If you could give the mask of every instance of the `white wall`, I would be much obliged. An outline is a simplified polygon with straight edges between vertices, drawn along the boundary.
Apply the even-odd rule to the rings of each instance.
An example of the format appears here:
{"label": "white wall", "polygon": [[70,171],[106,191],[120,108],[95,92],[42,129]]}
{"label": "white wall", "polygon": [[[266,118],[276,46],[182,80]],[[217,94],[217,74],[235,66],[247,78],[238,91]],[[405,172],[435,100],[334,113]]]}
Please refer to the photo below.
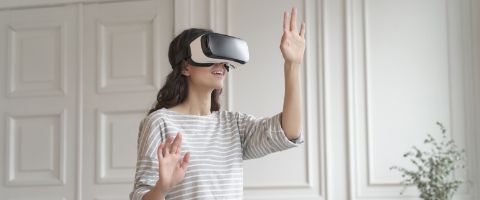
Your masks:
{"label": "white wall", "polygon": [[[350,11],[348,23],[349,57],[347,73],[349,77],[348,87],[349,123],[350,130],[349,134],[350,148],[349,162],[351,194],[352,198],[365,198],[386,197],[400,190],[398,181],[401,177],[399,173],[388,170],[391,165],[409,166],[407,160],[398,160],[412,145],[421,145],[427,133],[439,135],[440,129],[434,124],[437,120],[446,126],[448,133],[463,147],[473,151],[472,143],[468,143],[475,125],[471,119],[475,115],[467,108],[473,108],[472,82],[470,46],[463,39],[471,37],[467,25],[469,21],[463,14],[469,9],[466,1],[392,1],[366,0],[364,1],[347,1]],[[473,193],[467,188],[461,188],[458,193],[461,198],[473,199]],[[416,190],[407,190],[405,196],[416,197]],[[459,173],[461,177],[471,177],[473,171]]]}
{"label": "white wall", "polygon": [[443,122],[451,135],[468,151],[469,168],[456,174],[460,177],[472,179],[472,186],[463,185],[455,199],[471,200],[480,198],[480,174],[475,171],[480,165],[480,122],[480,2],[473,0],[407,0],[323,0],[263,0],[152,0],[130,1],[104,0],[0,0],[0,105],[0,156],[1,172],[0,199],[63,199],[102,200],[125,199],[131,190],[135,164],[136,141],[138,125],[170,70],[167,58],[168,44],[174,36],[189,27],[201,27],[243,38],[250,44],[251,62],[229,74],[222,101],[225,109],[249,113],[259,116],[269,116],[281,111],[283,96],[283,66],[279,45],[282,28],[282,11],[294,6],[298,7],[300,20],[307,21],[307,46],[302,75],[302,90],[306,143],[300,147],[255,160],[245,162],[245,199],[415,199],[417,192],[411,187],[402,197],[399,173],[387,169],[393,165],[409,165],[401,156],[412,146],[420,144],[427,132],[437,134],[436,120]]}

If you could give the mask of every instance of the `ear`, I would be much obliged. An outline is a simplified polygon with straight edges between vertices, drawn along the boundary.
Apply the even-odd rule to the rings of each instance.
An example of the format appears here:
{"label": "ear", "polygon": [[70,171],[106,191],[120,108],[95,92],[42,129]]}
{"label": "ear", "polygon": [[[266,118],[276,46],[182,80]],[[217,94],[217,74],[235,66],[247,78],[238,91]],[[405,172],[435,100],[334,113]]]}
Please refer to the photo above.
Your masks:
{"label": "ear", "polygon": [[182,75],[186,76],[187,77],[191,76],[190,75],[190,67],[188,64],[182,71]]}

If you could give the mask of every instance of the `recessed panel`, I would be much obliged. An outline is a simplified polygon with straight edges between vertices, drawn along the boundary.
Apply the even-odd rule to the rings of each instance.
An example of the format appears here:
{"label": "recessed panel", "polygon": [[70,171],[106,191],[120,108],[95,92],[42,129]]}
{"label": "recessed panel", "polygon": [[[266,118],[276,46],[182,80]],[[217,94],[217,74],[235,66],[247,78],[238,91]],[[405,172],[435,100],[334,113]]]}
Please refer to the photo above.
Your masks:
{"label": "recessed panel", "polygon": [[132,182],[135,168],[136,160],[138,129],[140,121],[145,115],[144,111],[113,111],[111,112],[99,112],[99,132],[98,155],[100,155],[98,162],[99,172],[100,176],[96,179],[100,182]]}
{"label": "recessed panel", "polygon": [[136,159],[136,142],[131,141],[136,141],[138,134],[138,129],[140,118],[142,113],[133,113],[127,115],[112,119],[109,124],[110,130],[107,131],[109,135],[108,141],[110,141],[112,154],[111,161],[111,165],[112,169],[130,169],[135,167]]}
{"label": "recessed panel", "polygon": [[[373,0],[366,2],[366,16],[367,24],[366,28],[367,40],[366,58],[367,96],[369,147],[369,167],[370,183],[397,183],[398,179],[392,176],[389,167],[400,163],[403,154],[414,144],[420,144],[427,133],[439,133],[435,128],[435,122],[440,121],[449,126],[449,63],[448,58],[447,17],[445,1],[383,1]],[[392,147],[391,141],[397,141]]]}
{"label": "recessed panel", "polygon": [[[298,1],[294,3],[287,1],[262,1],[247,0],[243,1],[229,1],[228,16],[229,34],[243,39],[248,42],[251,61],[245,65],[234,70],[229,76],[230,81],[228,90],[231,94],[232,110],[248,113],[258,117],[268,117],[282,111],[284,78],[283,71],[283,59],[279,48],[280,40],[282,36],[282,14],[284,10],[296,5],[299,13],[298,21],[302,20],[305,12],[305,1]],[[258,189],[260,193],[269,189],[297,188],[310,187],[306,144],[282,152],[278,152],[259,159],[245,161],[244,176],[244,181],[248,197]],[[254,104],[251,100],[252,96],[261,97],[256,99]],[[287,163],[296,163],[291,166]],[[264,12],[268,7],[268,13]],[[307,107],[306,112],[310,112]]]}
{"label": "recessed panel", "polygon": [[8,185],[55,185],[64,183],[64,177],[63,173],[64,169],[63,157],[64,153],[63,144],[64,131],[63,118],[62,114],[48,114],[44,115],[20,116],[9,116],[7,122],[8,144],[7,158],[8,162]]}
{"label": "recessed panel", "polygon": [[9,30],[9,46],[8,51],[9,57],[9,61],[8,65],[10,73],[8,84],[10,89],[8,91],[10,96],[24,96],[47,95],[62,95],[64,92],[63,80],[64,62],[63,56],[66,55],[62,46],[64,45],[63,36],[63,29],[62,25],[49,24],[45,25],[37,24],[34,26],[11,26]]}
{"label": "recessed panel", "polygon": [[147,75],[146,71],[149,66],[147,66],[148,60],[146,56],[148,48],[147,49],[148,36],[147,32],[142,30],[138,32],[129,32],[112,34],[111,38],[112,48],[112,53],[111,57],[112,63],[112,72],[110,78],[115,79],[143,77]]}
{"label": "recessed panel", "polygon": [[20,172],[45,171],[53,171],[54,167],[55,159],[58,159],[58,148],[54,148],[58,142],[58,131],[59,125],[57,120],[50,118],[51,119],[45,118],[44,119],[34,120],[36,119],[23,120],[22,122],[18,121],[18,126],[17,131],[15,134],[18,146],[18,162],[19,166],[18,168]]}
{"label": "recessed panel", "polygon": [[[348,25],[352,34],[350,47],[352,47],[353,61],[348,73],[352,75],[349,97],[351,101],[351,123],[352,131],[349,135],[353,145],[349,162],[353,164],[351,170],[355,175],[351,177],[352,185],[352,193],[356,194],[356,198],[397,198],[402,189],[401,180],[401,173],[389,167],[396,166],[414,169],[415,167],[409,160],[403,157],[404,153],[412,150],[412,145],[422,149],[426,148],[423,142],[428,133],[438,138],[441,133],[436,121],[443,123],[451,135],[462,140],[465,135],[464,131],[465,104],[463,93],[464,66],[462,62],[461,33],[456,24],[462,14],[456,9],[463,5],[463,2],[428,0],[424,1],[366,0],[364,1],[350,1],[352,24]],[[418,196],[418,192],[414,186],[407,188],[404,194],[406,198]]]}
{"label": "recessed panel", "polygon": [[99,40],[98,56],[99,72],[99,92],[141,91],[154,89],[153,58],[153,19],[142,21],[119,21],[104,23],[99,23],[97,27],[99,32],[98,36]]}

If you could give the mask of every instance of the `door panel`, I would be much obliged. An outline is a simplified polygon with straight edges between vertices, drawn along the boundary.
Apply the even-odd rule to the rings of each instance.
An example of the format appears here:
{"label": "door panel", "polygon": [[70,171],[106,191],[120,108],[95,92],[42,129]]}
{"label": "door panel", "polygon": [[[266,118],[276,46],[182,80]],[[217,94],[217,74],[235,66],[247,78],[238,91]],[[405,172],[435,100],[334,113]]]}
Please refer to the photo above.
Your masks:
{"label": "door panel", "polygon": [[3,166],[0,176],[4,184],[0,185],[1,199],[74,199],[76,184],[78,180],[76,163],[77,147],[75,139],[78,132],[77,119],[78,99],[78,80],[76,75],[78,67],[77,51],[78,47],[77,42],[77,9],[73,6],[59,6],[61,7],[38,8],[0,12],[0,48],[2,72],[0,76],[2,83],[0,100],[2,116],[0,122],[1,131],[0,152],[1,162]]}
{"label": "door panel", "polygon": [[136,163],[136,149],[139,124],[154,101],[163,79],[169,71],[170,67],[167,57],[168,45],[173,36],[172,15],[172,1],[140,1],[138,2],[124,2],[86,5],[84,11],[85,18],[84,25],[85,29],[84,70],[83,80],[84,86],[84,110],[83,177],[83,199],[126,199],[132,190]]}

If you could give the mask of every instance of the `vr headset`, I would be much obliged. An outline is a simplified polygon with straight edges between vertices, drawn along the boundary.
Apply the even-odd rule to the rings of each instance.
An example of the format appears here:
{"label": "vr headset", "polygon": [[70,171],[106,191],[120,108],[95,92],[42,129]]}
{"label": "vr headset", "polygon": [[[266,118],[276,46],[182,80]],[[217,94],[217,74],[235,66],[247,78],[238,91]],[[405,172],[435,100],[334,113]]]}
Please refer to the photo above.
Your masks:
{"label": "vr headset", "polygon": [[175,61],[176,64],[180,63],[183,60],[188,58],[188,62],[193,65],[198,66],[203,66],[207,67],[217,63],[226,63],[225,66],[228,71],[230,67],[234,68],[237,66],[245,64],[249,61],[249,53],[247,44],[245,41],[238,38],[226,35],[215,33],[207,33],[200,36],[193,40],[187,48],[185,48],[176,56]]}

